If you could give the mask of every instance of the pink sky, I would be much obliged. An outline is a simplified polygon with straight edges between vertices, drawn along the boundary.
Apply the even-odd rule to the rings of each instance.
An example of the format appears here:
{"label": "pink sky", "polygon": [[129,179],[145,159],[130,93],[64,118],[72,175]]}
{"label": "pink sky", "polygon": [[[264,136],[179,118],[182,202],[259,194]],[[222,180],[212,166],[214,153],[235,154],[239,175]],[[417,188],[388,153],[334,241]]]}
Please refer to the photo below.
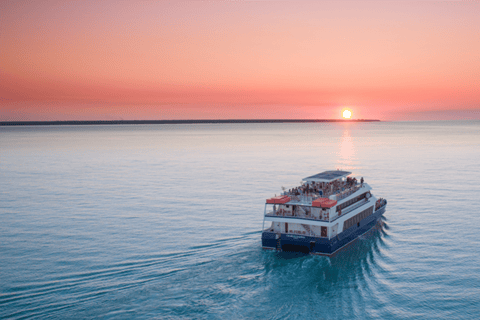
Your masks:
{"label": "pink sky", "polygon": [[339,118],[344,107],[350,107],[354,118],[395,120],[480,119],[480,3],[476,1],[460,2],[416,1],[113,1],[7,1],[0,1],[0,121],[28,120],[158,119],[305,118]]}

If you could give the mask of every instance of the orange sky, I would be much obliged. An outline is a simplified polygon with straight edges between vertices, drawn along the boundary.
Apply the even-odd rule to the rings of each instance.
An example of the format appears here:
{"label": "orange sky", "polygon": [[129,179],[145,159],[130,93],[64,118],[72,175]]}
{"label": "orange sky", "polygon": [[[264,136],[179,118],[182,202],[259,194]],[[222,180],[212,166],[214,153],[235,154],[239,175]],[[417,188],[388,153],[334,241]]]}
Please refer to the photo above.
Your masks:
{"label": "orange sky", "polygon": [[23,120],[162,119],[296,118],[339,118],[341,109],[348,106],[353,112],[353,117],[387,120],[398,120],[480,118],[480,2],[398,1],[58,1],[4,1],[0,1],[0,121]]}

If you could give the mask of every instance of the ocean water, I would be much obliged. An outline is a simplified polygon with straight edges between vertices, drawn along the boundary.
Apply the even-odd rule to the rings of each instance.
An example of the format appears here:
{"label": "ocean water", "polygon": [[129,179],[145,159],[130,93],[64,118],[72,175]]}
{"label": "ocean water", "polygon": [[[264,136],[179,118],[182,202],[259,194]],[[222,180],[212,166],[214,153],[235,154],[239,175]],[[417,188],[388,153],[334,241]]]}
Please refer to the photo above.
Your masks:
{"label": "ocean water", "polygon": [[[86,318],[121,319],[436,319],[479,319],[480,312],[480,121],[464,122],[398,122],[331,124],[257,124],[0,127],[0,318],[16,319],[31,318],[72,319]],[[302,178],[326,170],[338,168],[351,171],[371,185],[376,196],[387,198],[388,204],[383,222],[331,258],[261,250],[261,231],[265,199],[297,185]]]}

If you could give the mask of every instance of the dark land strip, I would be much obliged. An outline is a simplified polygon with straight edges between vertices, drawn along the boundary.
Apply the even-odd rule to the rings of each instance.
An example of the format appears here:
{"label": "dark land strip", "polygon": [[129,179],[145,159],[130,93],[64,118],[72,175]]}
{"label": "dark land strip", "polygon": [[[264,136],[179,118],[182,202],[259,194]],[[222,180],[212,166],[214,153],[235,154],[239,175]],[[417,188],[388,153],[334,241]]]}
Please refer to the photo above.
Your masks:
{"label": "dark land strip", "polygon": [[213,120],[108,120],[86,121],[4,121],[0,122],[0,126],[35,126],[42,125],[40,126],[53,125],[113,125],[138,124],[142,125],[147,124],[217,124],[240,123],[298,123],[339,122],[378,122],[381,120],[363,119],[348,120],[342,119],[239,119],[217,120],[211,119]]}

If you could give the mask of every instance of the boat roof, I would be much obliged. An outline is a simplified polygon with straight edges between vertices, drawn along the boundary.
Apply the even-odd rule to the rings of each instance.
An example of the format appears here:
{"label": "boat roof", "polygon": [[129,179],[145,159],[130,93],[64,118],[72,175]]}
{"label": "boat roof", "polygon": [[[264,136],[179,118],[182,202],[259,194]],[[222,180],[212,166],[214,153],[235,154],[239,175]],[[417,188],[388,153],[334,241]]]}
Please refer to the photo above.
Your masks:
{"label": "boat roof", "polygon": [[319,182],[330,182],[347,176],[351,174],[351,172],[337,170],[334,170],[330,171],[325,171],[321,173],[316,174],[303,179],[303,181],[312,182],[310,181]]}

